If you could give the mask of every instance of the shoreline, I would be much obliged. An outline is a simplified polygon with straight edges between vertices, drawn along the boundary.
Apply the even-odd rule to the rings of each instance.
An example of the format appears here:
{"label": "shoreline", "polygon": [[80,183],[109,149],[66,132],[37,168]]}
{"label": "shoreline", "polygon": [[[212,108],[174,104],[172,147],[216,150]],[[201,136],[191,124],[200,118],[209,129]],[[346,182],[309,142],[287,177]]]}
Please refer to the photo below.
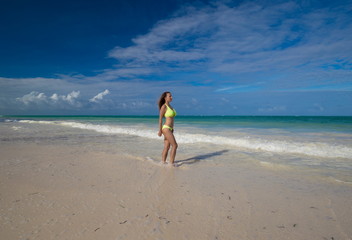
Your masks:
{"label": "shoreline", "polygon": [[[249,167],[240,163],[227,166],[220,164],[210,167],[200,161],[190,162],[178,168],[161,167],[144,158],[137,159],[124,153],[117,154],[86,147],[63,145],[24,142],[1,143],[0,198],[0,234],[7,239],[182,239],[346,239],[351,239],[352,209],[352,186],[325,182],[318,182],[297,173],[272,170],[255,166]],[[208,158],[221,158],[221,155],[213,155]]]}

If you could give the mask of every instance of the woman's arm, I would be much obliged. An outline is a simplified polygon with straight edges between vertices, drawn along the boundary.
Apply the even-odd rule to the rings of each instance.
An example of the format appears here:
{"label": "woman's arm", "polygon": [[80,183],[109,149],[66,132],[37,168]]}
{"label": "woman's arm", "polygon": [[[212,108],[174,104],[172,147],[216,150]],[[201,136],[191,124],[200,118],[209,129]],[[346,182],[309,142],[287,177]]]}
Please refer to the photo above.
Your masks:
{"label": "woman's arm", "polygon": [[160,110],[159,113],[159,131],[158,136],[161,136],[162,134],[162,121],[163,117],[165,114],[166,110],[166,106],[164,105],[163,105]]}

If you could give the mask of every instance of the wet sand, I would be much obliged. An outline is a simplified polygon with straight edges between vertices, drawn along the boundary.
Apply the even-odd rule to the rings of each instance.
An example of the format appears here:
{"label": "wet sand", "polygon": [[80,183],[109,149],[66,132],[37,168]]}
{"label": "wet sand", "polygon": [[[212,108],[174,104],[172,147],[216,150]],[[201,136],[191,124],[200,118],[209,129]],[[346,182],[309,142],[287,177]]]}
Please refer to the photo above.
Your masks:
{"label": "wet sand", "polygon": [[[24,141],[7,142],[3,141],[0,146],[0,239],[115,239],[166,239],[170,240],[189,239],[281,239],[328,239],[352,239],[352,185],[333,182],[321,182],[317,179],[293,172],[272,170],[261,166],[252,166],[237,164],[228,165],[218,164],[212,167],[178,154],[178,168],[160,166],[145,158],[136,158],[126,154],[109,153],[90,148],[82,148],[77,145],[47,144]],[[202,157],[217,159],[223,156],[209,150],[209,154]],[[245,157],[238,153],[233,158]]]}

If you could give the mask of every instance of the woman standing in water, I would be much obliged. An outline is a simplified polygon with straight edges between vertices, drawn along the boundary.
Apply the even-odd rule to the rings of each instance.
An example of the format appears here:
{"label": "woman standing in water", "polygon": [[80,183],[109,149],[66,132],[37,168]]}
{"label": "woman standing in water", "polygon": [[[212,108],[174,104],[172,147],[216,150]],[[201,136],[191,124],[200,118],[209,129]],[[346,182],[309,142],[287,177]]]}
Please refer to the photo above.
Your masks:
{"label": "woman standing in water", "polygon": [[[161,96],[158,103],[159,109],[159,131],[158,136],[164,135],[164,148],[162,154],[162,163],[166,163],[168,152],[171,145],[170,160],[170,165],[171,163],[174,167],[175,166],[174,162],[175,160],[176,152],[178,145],[176,141],[173,133],[174,131],[174,118],[176,115],[176,110],[171,107],[170,103],[172,100],[172,94],[169,92],[164,92]],[[163,125],[162,123],[164,116],[165,118],[165,122]]]}

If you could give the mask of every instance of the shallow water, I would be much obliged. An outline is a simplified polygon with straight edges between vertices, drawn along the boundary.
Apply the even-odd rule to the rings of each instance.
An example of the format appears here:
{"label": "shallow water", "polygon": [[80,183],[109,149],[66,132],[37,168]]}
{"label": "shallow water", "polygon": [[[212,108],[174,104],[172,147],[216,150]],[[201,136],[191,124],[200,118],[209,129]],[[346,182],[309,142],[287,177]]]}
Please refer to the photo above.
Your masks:
{"label": "shallow water", "polygon": [[[179,148],[177,158],[178,164],[185,167],[191,163],[201,164],[205,166],[220,165],[245,164],[280,171],[297,171],[324,179],[347,184],[352,183],[352,117],[177,117],[175,125],[175,136],[179,144]],[[82,149],[91,147],[113,153],[126,154],[135,158],[148,159],[154,163],[159,162],[163,139],[157,136],[158,126],[156,117],[102,117],[86,116],[82,117],[56,116],[40,116],[36,117],[1,117],[0,124],[2,133],[0,141],[26,141],[31,140],[40,144],[51,143],[57,141],[67,144],[83,144]]]}

